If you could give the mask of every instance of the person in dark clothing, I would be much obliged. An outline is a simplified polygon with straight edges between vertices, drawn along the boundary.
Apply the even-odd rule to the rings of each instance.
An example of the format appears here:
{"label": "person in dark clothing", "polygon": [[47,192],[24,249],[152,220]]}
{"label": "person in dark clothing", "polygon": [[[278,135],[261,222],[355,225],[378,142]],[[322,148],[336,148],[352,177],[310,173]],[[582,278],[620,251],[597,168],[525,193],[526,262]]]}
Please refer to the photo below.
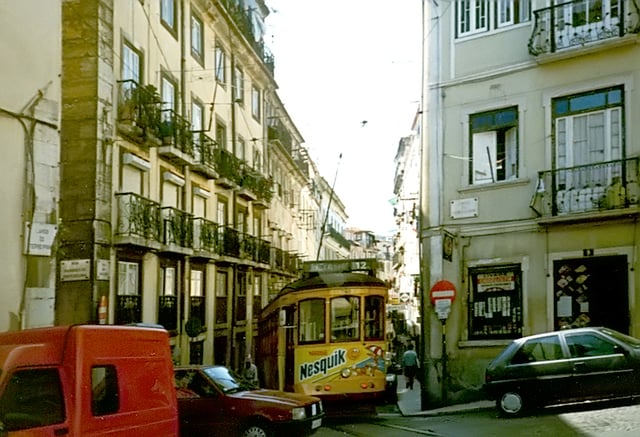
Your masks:
{"label": "person in dark clothing", "polygon": [[404,370],[404,374],[406,378],[406,388],[412,390],[413,388],[415,377],[419,368],[419,361],[417,353],[415,352],[413,344],[409,344],[407,350],[403,353],[402,360],[402,365]]}

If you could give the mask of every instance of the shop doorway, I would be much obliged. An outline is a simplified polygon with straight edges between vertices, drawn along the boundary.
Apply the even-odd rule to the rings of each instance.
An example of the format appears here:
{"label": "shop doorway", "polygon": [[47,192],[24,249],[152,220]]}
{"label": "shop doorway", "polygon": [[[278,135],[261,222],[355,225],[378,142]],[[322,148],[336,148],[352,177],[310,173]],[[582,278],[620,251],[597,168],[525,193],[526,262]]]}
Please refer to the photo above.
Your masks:
{"label": "shop doorway", "polygon": [[630,325],[628,283],[627,255],[617,255],[615,256],[599,256],[583,258],[557,260],[553,262],[554,279],[555,321],[554,325],[556,329],[585,326],[605,326],[628,334]]}

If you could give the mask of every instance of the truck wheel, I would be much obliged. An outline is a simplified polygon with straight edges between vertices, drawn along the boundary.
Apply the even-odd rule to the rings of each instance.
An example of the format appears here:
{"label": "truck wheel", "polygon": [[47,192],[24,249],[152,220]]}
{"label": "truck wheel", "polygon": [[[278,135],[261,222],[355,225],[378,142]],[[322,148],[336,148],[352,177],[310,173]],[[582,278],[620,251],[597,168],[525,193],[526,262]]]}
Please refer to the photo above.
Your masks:
{"label": "truck wheel", "polygon": [[242,437],[270,437],[271,435],[268,429],[264,423],[254,423],[247,425],[243,430],[241,434]]}
{"label": "truck wheel", "polygon": [[501,416],[506,417],[515,417],[519,416],[523,413],[525,405],[524,399],[521,394],[515,391],[511,391],[505,392],[496,400],[496,405],[499,412]]}

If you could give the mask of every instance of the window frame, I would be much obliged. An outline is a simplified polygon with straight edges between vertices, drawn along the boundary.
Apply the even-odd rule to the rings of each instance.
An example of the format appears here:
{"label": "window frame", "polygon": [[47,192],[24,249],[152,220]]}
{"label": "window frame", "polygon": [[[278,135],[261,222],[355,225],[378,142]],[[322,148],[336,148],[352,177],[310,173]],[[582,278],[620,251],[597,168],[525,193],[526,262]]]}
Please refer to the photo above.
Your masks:
{"label": "window frame", "polygon": [[[519,106],[509,106],[503,108],[469,114],[469,168],[468,183],[472,186],[478,186],[519,179],[520,162],[519,131]],[[487,158],[478,159],[480,150],[478,145],[492,143],[487,148],[493,149],[495,156],[491,156],[491,149]],[[487,165],[491,178],[477,179],[476,174],[485,173]],[[486,166],[481,164],[486,161]],[[511,113],[513,118],[509,118]]]}
{"label": "window frame", "polygon": [[204,49],[204,25],[203,21],[199,16],[192,12],[190,21],[190,25],[191,55],[202,65],[204,65],[204,58],[205,54]]}
{"label": "window frame", "polygon": [[[333,343],[359,341],[361,336],[360,329],[361,307],[360,296],[343,295],[333,297],[330,299],[329,322],[329,327],[331,334],[331,342]],[[346,300],[349,305],[357,304],[351,310],[351,314],[347,315],[345,320],[346,324],[338,323],[339,318],[337,305],[335,304],[340,300]],[[348,331],[351,329],[355,330],[352,332]],[[342,332],[347,333],[342,336]],[[355,310],[355,316],[353,313]]]}
{"label": "window frame", "polygon": [[[298,344],[303,344],[326,343],[326,333],[327,329],[326,322],[326,302],[324,298],[320,297],[312,297],[298,302],[298,314],[300,315],[298,318]],[[306,336],[309,331],[303,324],[316,323],[322,321],[322,325],[315,328],[311,326],[309,328],[317,331],[317,335]],[[321,316],[318,318],[318,312],[321,311]],[[307,312],[305,306],[310,306]],[[307,313],[310,317],[304,317]],[[312,337],[308,341],[306,337]]]}
{"label": "window frame", "polygon": [[[142,86],[143,68],[143,53],[138,49],[129,41],[127,39],[123,39],[121,47],[121,66],[120,73],[122,81],[134,81],[138,86]],[[137,65],[128,66],[128,59],[134,59],[134,56],[137,61]]]}
{"label": "window frame", "polygon": [[160,22],[173,36],[177,38],[177,26],[178,20],[177,13],[176,0],[160,0]]}
{"label": "window frame", "polygon": [[245,81],[244,72],[242,68],[237,64],[234,67],[234,77],[233,79],[234,85],[233,89],[234,93],[234,102],[239,104],[243,107],[245,100]]}
{"label": "window frame", "polygon": [[260,89],[256,86],[252,84],[251,97],[251,112],[252,116],[256,121],[260,122],[261,113],[261,93]]}
{"label": "window frame", "polygon": [[214,71],[214,75],[217,82],[222,85],[226,85],[227,81],[226,74],[226,51],[220,46],[216,46],[214,54],[215,60]]}
{"label": "window frame", "polygon": [[455,38],[459,39],[503,29],[531,21],[532,17],[532,9],[531,0],[500,0],[496,1],[488,0],[462,0],[455,2]]}

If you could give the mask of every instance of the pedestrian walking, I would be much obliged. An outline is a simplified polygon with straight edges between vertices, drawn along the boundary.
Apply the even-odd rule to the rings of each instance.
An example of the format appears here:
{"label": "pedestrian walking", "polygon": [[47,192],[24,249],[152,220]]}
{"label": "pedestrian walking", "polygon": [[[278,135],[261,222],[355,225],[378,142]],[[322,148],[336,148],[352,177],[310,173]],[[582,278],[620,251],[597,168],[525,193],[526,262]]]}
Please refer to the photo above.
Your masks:
{"label": "pedestrian walking", "polygon": [[409,344],[406,351],[402,354],[402,365],[404,370],[404,374],[406,378],[406,388],[412,390],[413,388],[415,377],[419,368],[419,359],[417,354],[414,348],[413,344]]}
{"label": "pedestrian walking", "polygon": [[252,361],[250,356],[247,356],[245,363],[245,367],[243,371],[243,376],[246,380],[257,388],[259,385],[258,372],[257,367]]}

